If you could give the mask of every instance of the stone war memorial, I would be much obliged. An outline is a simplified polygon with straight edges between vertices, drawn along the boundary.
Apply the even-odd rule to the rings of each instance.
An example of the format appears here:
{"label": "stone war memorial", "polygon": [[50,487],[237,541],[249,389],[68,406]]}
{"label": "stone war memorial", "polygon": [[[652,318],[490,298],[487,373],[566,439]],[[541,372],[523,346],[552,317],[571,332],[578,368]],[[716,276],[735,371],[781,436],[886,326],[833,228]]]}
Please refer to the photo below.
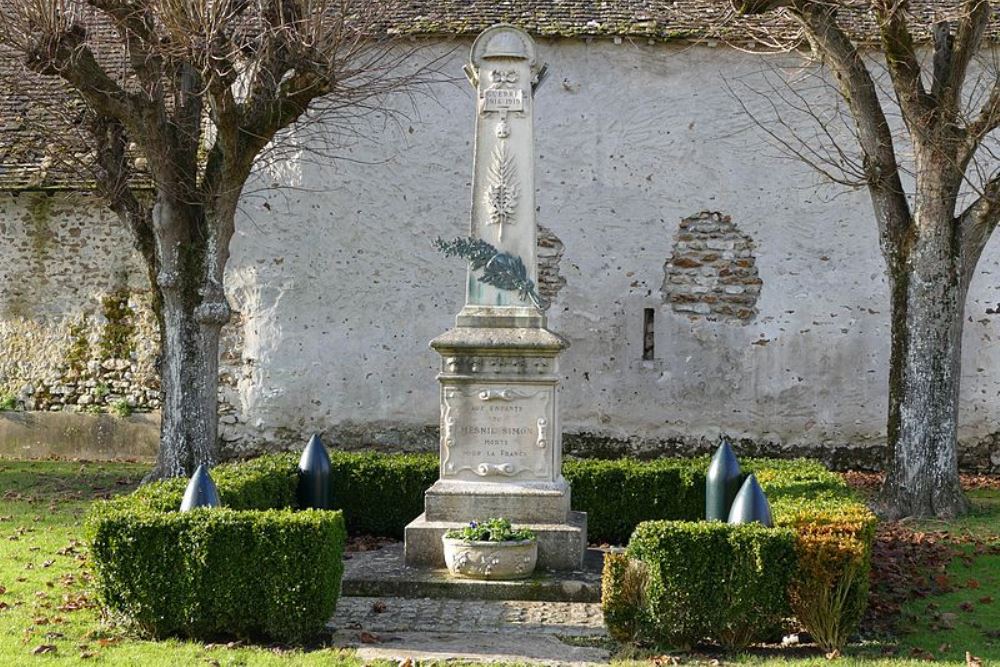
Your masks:
{"label": "stone war memorial", "polygon": [[[1000,3],[955,0],[968,14],[940,12],[946,0],[897,3],[743,2],[634,3],[623,0],[361,3],[135,2],[131,0],[0,0],[0,74],[13,85],[38,85],[36,102],[0,93],[0,145],[56,138],[41,122],[66,92],[75,160],[95,163],[93,175],[69,171],[55,142],[0,154],[0,193],[23,168],[32,171],[0,213],[0,389],[0,667],[54,659],[67,664],[522,664],[904,664],[935,660],[955,667],[1000,664],[1000,479],[996,447],[996,323],[976,313],[1000,314],[996,230],[1000,225],[1000,162],[981,193],[944,193],[939,185],[973,179],[926,142],[960,132],[971,150],[1000,128],[1000,71],[981,72],[1000,40]],[[802,198],[804,181],[753,142],[779,138],[761,124],[733,121],[752,112],[744,87],[773,110],[803,111],[822,124],[841,111],[857,142],[830,155],[878,174],[865,207]],[[346,138],[336,170],[312,154],[300,121]],[[356,111],[377,130],[368,147],[341,122]],[[966,448],[962,475],[958,423],[991,430]],[[960,104],[967,65],[987,88]],[[75,443],[55,455],[39,446],[43,430]],[[782,53],[748,55],[744,40],[763,36]],[[80,212],[100,205],[112,238]],[[900,88],[920,84],[931,89],[908,100]],[[143,445],[135,434],[155,426],[161,434]],[[781,75],[794,96],[771,95]],[[110,277],[125,258],[139,271]],[[789,111],[781,128],[802,130]]]}
{"label": "stone war memorial", "polygon": [[440,354],[440,478],[425,495],[425,512],[405,528],[405,561],[408,566],[444,566],[441,538],[446,531],[486,517],[503,517],[533,530],[538,537],[538,567],[553,570],[580,570],[587,543],[586,514],[570,511],[570,488],[562,474],[562,450],[558,395],[558,357],[568,343],[546,327],[545,302],[537,295],[536,229],[534,195],[533,96],[545,73],[530,35],[510,25],[495,25],[475,40],[465,72],[476,91],[475,151],[470,238],[438,243],[444,252],[470,259],[465,305],[456,318],[456,326],[433,340],[430,345]]}

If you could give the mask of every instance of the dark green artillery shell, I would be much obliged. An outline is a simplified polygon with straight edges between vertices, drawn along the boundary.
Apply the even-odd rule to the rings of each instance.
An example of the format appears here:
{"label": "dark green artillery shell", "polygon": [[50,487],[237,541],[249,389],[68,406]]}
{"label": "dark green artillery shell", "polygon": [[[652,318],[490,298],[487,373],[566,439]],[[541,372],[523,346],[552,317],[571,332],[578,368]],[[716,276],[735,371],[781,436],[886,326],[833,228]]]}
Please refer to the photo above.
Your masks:
{"label": "dark green artillery shell", "polygon": [[758,522],[768,527],[773,526],[771,511],[768,501],[754,474],[750,474],[744,483],[732,505],[728,519],[729,524],[737,524]]}
{"label": "dark green artillery shell", "polygon": [[707,520],[727,521],[729,515],[730,507],[740,488],[741,474],[739,463],[728,441],[723,441],[714,455],[707,473],[706,484],[706,509],[705,516]]}
{"label": "dark green artillery shell", "polygon": [[299,472],[298,493],[299,508],[332,509],[331,472],[331,462],[326,449],[318,434],[314,434],[307,445],[303,452],[298,465]]}
{"label": "dark green artillery shell", "polygon": [[199,465],[188,484],[179,510],[183,512],[199,507],[219,507],[221,503],[217,489],[205,465]]}

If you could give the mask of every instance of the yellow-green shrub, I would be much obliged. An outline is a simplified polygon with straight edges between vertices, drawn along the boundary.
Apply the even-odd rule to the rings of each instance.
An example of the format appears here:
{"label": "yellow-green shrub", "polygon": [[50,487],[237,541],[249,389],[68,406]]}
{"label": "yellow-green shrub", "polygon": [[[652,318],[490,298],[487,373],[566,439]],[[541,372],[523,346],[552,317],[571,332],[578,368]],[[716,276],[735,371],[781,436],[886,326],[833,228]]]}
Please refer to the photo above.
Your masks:
{"label": "yellow-green shrub", "polygon": [[833,510],[803,511],[784,520],[796,530],[796,553],[798,569],[790,588],[790,600],[794,614],[825,652],[840,652],[860,622],[867,604],[872,548],[876,524],[875,516],[863,506],[848,506]]}
{"label": "yellow-green shrub", "polygon": [[625,552],[612,552],[605,554],[602,577],[602,609],[609,633],[614,640],[624,643],[630,643],[637,639],[643,623],[642,617],[646,606],[646,590],[648,583],[648,569],[643,562],[630,558]]}

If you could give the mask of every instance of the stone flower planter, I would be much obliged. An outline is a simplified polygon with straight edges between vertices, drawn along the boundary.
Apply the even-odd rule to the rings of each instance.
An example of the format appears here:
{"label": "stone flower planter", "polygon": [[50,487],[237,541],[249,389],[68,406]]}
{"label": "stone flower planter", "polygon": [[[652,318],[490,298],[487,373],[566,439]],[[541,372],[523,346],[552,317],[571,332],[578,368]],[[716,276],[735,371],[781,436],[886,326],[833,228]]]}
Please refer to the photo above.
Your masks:
{"label": "stone flower planter", "polygon": [[477,541],[471,542],[460,539],[443,537],[444,554],[447,567],[453,576],[476,579],[503,580],[526,578],[534,571],[537,559],[537,539],[501,542]]}

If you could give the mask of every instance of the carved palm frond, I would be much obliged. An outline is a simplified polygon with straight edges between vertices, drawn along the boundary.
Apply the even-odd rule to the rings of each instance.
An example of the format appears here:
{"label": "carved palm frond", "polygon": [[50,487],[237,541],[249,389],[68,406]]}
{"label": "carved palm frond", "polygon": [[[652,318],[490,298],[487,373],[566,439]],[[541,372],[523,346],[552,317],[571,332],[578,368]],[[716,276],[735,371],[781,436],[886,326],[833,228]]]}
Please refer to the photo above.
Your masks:
{"label": "carved palm frond", "polygon": [[511,224],[514,220],[514,214],[519,194],[519,190],[516,178],[516,164],[513,156],[508,149],[506,142],[500,142],[494,149],[489,168],[490,185],[487,191],[487,201],[490,213],[489,223],[502,225]]}
{"label": "carved palm frond", "polygon": [[550,303],[538,294],[534,283],[528,276],[527,268],[521,258],[498,250],[488,242],[470,237],[458,237],[449,242],[438,237],[434,242],[435,247],[447,256],[456,256],[466,258],[473,270],[483,269],[482,275],[478,277],[479,281],[502,290],[516,291],[522,300],[529,301],[539,308],[547,309]]}

